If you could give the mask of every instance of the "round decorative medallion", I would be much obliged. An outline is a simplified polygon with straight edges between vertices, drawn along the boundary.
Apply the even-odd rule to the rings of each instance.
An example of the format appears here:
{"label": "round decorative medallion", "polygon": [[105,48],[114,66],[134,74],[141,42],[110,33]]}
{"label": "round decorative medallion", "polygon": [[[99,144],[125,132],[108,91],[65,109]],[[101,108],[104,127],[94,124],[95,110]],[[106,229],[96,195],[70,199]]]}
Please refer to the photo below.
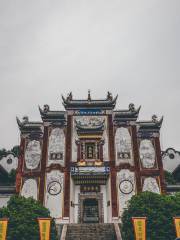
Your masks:
{"label": "round decorative medallion", "polygon": [[124,194],[130,194],[133,190],[133,185],[131,181],[127,180],[124,180],[120,182],[119,187],[120,191]]}
{"label": "round decorative medallion", "polygon": [[52,195],[59,195],[57,194],[61,193],[62,189],[62,187],[61,183],[60,183],[56,181],[53,181],[49,183],[47,189],[49,194]]}
{"label": "round decorative medallion", "polygon": [[169,156],[170,159],[174,159],[175,157],[176,156],[172,153],[170,153]]}

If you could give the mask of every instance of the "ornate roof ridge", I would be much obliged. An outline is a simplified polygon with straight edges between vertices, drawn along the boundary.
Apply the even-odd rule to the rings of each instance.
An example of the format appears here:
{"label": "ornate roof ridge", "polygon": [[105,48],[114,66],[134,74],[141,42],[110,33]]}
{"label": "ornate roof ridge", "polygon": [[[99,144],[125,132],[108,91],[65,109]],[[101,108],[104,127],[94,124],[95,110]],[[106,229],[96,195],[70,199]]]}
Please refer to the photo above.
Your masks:
{"label": "ornate roof ridge", "polygon": [[39,105],[39,109],[41,117],[44,123],[45,122],[49,122],[59,124],[63,126],[65,124],[66,120],[65,115],[66,117],[66,112],[64,111],[51,111],[49,105],[46,104],[42,110],[40,106]]}
{"label": "ornate roof ridge", "polygon": [[176,153],[180,154],[180,151],[179,151],[172,147],[168,147],[168,148],[165,149],[167,150],[163,150],[162,153],[162,154],[166,153],[170,150],[172,150]]}
{"label": "ornate roof ridge", "polygon": [[27,117],[23,117],[23,121],[19,121],[21,120],[17,117],[16,116],[16,120],[19,127],[23,127],[24,126],[29,127],[27,126],[31,127],[30,126],[34,127],[32,126],[36,125],[39,126],[37,125],[42,126],[43,124],[43,123],[39,121],[29,121],[28,119],[24,119]]}
{"label": "ornate roof ridge", "polygon": [[64,110],[50,110],[49,106],[48,105],[44,105],[44,109],[43,109],[39,106],[38,106],[40,114],[44,116],[46,115],[61,114],[62,114],[62,115],[66,113]]}
{"label": "ornate roof ridge", "polygon": [[9,155],[14,155],[12,156],[17,157],[14,152],[13,152],[10,150],[7,151],[0,156],[0,160],[3,158],[8,156]]}
{"label": "ornate roof ridge", "polygon": [[152,120],[146,121],[138,121],[137,124],[139,125],[139,129],[138,132],[145,131],[159,132],[160,129],[162,125],[163,121],[163,117],[162,116],[160,120],[158,120],[156,115],[153,115],[152,118]]}
{"label": "ornate roof ridge", "polygon": [[24,118],[23,116],[23,121],[20,121],[18,117],[16,117],[16,120],[19,128],[22,134],[31,134],[33,133],[37,135],[38,134],[42,134],[43,130],[43,122],[39,122],[35,121],[34,122],[30,122],[27,116],[25,116]]}
{"label": "ornate roof ridge", "polygon": [[148,125],[161,126],[164,118],[163,115],[160,120],[157,120],[157,118],[154,114],[152,117],[152,120],[143,120],[136,122],[141,126],[145,125],[143,126]]}
{"label": "ornate roof ridge", "polygon": [[70,92],[66,98],[62,95],[63,104],[65,108],[66,109],[76,107],[74,108],[81,107],[86,107],[90,106],[93,107],[97,106],[102,107],[106,108],[105,107],[109,108],[114,109],[118,96],[117,94],[115,98],[114,99],[110,92],[107,93],[107,97],[104,99],[92,99],[89,91],[88,96],[88,98],[86,99],[73,99],[72,93]]}
{"label": "ornate roof ridge", "polygon": [[[134,114],[138,114],[140,112],[141,106],[139,106],[136,110],[135,108],[133,109],[130,108],[130,105],[128,109],[120,109],[114,110],[115,115],[116,114],[120,113],[118,114],[124,114],[122,113],[128,114],[126,113]],[[131,106],[133,106],[132,104]]]}

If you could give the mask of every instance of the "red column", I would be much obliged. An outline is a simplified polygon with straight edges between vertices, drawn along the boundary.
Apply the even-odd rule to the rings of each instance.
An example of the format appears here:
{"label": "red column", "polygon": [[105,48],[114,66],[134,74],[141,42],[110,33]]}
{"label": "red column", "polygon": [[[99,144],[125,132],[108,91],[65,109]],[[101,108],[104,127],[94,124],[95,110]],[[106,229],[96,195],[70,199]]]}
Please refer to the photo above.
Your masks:
{"label": "red column", "polygon": [[160,174],[160,185],[161,191],[162,193],[166,193],[166,187],[164,173],[162,159],[161,152],[160,141],[159,137],[155,137],[155,147],[156,149],[157,163]]}
{"label": "red column", "polygon": [[39,195],[39,200],[43,205],[44,197],[45,182],[46,168],[47,157],[48,139],[48,126],[44,126],[43,144],[42,152],[41,163],[41,171],[40,178]]}
{"label": "red column", "polygon": [[72,116],[68,115],[67,119],[67,123],[66,140],[66,151],[65,168],[64,178],[65,177],[64,183],[65,181],[64,192],[64,217],[69,217],[70,215],[70,171],[71,153],[71,147],[72,141],[71,137],[72,131]]}
{"label": "red column", "polygon": [[141,182],[140,168],[139,155],[139,149],[137,137],[137,132],[135,124],[133,127],[132,125],[132,140],[133,144],[134,160],[135,172],[136,180],[137,192],[141,192],[142,191]]}
{"label": "red column", "polygon": [[22,176],[23,168],[24,158],[25,146],[25,142],[26,142],[24,137],[21,135],[20,149],[20,153],[18,161],[18,167],[16,177],[16,192],[19,193],[21,189]]}
{"label": "red column", "polygon": [[109,136],[109,145],[110,155],[109,153],[110,159],[110,167],[111,175],[110,173],[111,180],[110,178],[111,184],[111,195],[112,213],[112,217],[118,217],[118,212],[117,195],[116,180],[117,172],[116,174],[115,163],[115,157],[114,140],[114,135],[113,124],[112,115],[109,115],[108,118]]}

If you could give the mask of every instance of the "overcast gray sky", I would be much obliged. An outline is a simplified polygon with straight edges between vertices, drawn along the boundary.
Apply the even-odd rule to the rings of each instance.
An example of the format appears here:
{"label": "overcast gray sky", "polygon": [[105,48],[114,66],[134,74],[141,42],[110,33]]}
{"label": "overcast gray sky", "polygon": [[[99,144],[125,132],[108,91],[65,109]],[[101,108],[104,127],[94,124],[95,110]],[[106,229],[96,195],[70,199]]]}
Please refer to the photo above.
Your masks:
{"label": "overcast gray sky", "polygon": [[180,150],[180,37],[180,0],[67,0],[25,0],[0,0],[0,147],[9,149],[13,146],[19,144],[19,133],[15,118],[17,116],[29,115],[30,120],[40,120],[38,105],[49,104],[52,110],[63,109],[61,102],[61,94],[65,95],[72,90],[75,98],[83,98],[87,96],[87,90],[91,89],[93,98],[105,98],[107,90],[119,95],[117,108],[127,108],[130,102],[134,102],[136,106],[142,105],[140,119],[147,120],[155,113],[160,117],[164,114],[164,121],[161,133],[162,148],[164,149],[170,146]]}

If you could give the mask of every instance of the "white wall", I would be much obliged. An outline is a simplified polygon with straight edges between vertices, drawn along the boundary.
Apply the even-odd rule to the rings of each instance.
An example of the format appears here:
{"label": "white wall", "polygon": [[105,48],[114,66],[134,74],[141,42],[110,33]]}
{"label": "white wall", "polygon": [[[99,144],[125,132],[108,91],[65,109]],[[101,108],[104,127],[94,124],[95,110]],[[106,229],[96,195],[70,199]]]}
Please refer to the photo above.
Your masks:
{"label": "white wall", "polygon": [[107,206],[107,222],[110,223],[112,222],[112,207],[111,196],[111,192],[110,177],[107,181],[106,190],[106,202],[110,201],[110,206]]}
{"label": "white wall", "polygon": [[180,152],[178,152],[175,150],[171,148],[170,148],[166,150],[162,156],[163,164],[164,169],[170,172],[173,172],[180,163]]}
{"label": "white wall", "polygon": [[49,173],[47,173],[46,179],[46,183],[45,202],[45,207],[47,207],[50,211],[50,213],[51,217],[58,218],[62,218],[63,200],[64,179],[64,174],[57,170],[53,170]]}
{"label": "white wall", "polygon": [[75,190],[74,195],[75,193],[75,197],[74,204],[75,202],[74,211],[74,219],[75,223],[78,223],[78,209],[79,207],[78,202],[79,204],[78,200],[79,200],[80,186],[78,185],[74,185],[75,187],[74,188]]}
{"label": "white wall", "polygon": [[7,205],[7,203],[12,195],[4,194],[0,194],[0,208],[8,206]]}
{"label": "white wall", "polygon": [[71,202],[74,203],[75,201],[75,189],[74,180],[73,182],[72,178],[70,178],[70,223],[74,223],[75,221],[75,213],[74,208],[75,207],[71,206]]}
{"label": "white wall", "polygon": [[5,157],[3,157],[0,161],[0,165],[9,173],[12,171],[10,170],[17,169],[18,163],[18,159],[16,156],[15,158],[13,154],[9,154]]}
{"label": "white wall", "polygon": [[109,222],[107,220],[107,214],[108,216],[107,210],[108,212],[107,207],[107,196],[106,195],[107,189],[106,185],[101,185],[101,193],[103,193],[103,204],[104,218],[104,223],[105,223]]}

